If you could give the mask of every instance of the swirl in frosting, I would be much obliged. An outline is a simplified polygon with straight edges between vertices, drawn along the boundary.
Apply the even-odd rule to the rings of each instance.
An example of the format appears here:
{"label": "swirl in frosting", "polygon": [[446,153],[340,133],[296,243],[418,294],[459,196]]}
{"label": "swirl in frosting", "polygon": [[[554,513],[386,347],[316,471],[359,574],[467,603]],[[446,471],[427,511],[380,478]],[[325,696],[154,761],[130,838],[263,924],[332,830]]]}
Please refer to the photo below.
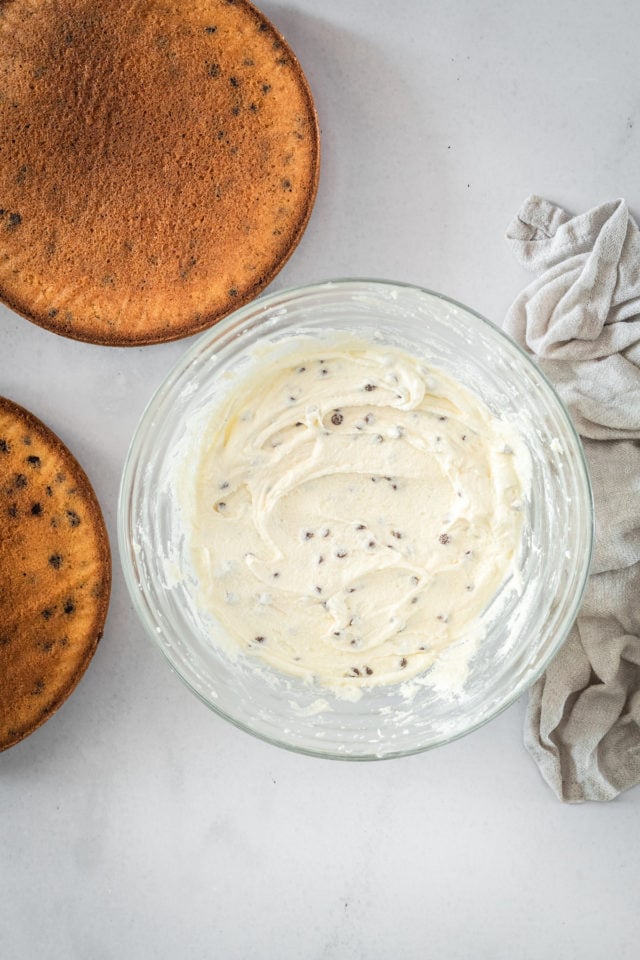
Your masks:
{"label": "swirl in frosting", "polygon": [[426,670],[443,650],[469,635],[514,568],[521,538],[527,457],[516,430],[492,414],[480,398],[450,376],[401,350],[356,339],[334,340],[332,346],[310,338],[294,337],[233,382],[224,402],[211,411],[207,428],[199,437],[200,452],[190,498],[192,560],[199,579],[199,603],[219,621],[237,649],[257,657],[279,671],[304,677],[333,688],[399,683]]}

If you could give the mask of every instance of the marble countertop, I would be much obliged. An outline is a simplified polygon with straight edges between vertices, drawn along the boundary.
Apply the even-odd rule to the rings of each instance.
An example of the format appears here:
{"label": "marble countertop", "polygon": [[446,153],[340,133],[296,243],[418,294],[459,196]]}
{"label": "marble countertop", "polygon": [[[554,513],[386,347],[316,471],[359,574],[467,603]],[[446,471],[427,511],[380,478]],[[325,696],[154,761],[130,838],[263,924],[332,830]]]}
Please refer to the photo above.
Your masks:
{"label": "marble countertop", "polygon": [[[80,687],[52,719],[25,741],[0,756],[0,954],[7,960],[154,960],[215,957],[224,960],[378,960],[435,957],[451,960],[636,959],[640,946],[640,789],[633,790],[607,805],[562,806],[551,794],[522,745],[524,699],[470,737],[427,754],[385,763],[349,764],[300,757],[255,740],[209,712],[172,674],[137,622],[117,561],[115,522],[119,477],[131,434],[149,396],[187,346],[186,342],[123,351],[64,341],[0,307],[0,391],[39,415],[62,437],[88,471],[104,509],[114,550],[113,597],[104,637]],[[576,212],[620,196],[640,215],[640,57],[640,6],[631,2],[466,0],[349,0],[291,0],[262,6],[297,52],[314,92],[323,133],[323,165],[316,207],[302,243],[270,289],[337,276],[362,275],[415,282],[449,294],[499,322],[528,277],[513,261],[503,233],[527,193],[537,192]]]}

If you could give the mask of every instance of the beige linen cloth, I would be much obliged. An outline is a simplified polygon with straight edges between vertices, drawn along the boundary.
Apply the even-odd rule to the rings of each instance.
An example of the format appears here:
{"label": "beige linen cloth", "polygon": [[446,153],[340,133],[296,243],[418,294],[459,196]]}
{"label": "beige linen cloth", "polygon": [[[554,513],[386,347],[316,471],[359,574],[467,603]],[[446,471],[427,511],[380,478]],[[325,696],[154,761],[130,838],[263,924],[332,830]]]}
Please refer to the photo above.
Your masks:
{"label": "beige linen cloth", "polygon": [[581,435],[592,478],[596,517],[596,543],[590,578],[581,612],[566,642],[530,695],[525,731],[525,744],[554,792],[564,801],[607,800],[640,781],[640,233],[623,200],[607,202],[575,217],[546,200],[532,195],[525,201],[506,235],[518,262],[540,275],[518,296],[507,314],[504,328],[532,354],[566,403]]}

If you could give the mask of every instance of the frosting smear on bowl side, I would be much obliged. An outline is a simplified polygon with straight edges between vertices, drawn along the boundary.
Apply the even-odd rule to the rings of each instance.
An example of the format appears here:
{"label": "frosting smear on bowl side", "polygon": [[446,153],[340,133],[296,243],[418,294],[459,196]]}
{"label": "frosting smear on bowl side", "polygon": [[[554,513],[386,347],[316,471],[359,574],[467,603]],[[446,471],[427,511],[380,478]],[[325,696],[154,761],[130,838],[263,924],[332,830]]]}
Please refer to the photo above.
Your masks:
{"label": "frosting smear on bowl side", "polygon": [[330,688],[348,688],[400,683],[427,670],[442,651],[474,634],[483,612],[513,573],[520,545],[529,456],[515,429],[492,414],[478,397],[450,376],[402,350],[357,339],[336,340],[332,345],[308,338],[294,338],[263,354],[259,365],[231,383],[225,400],[208,411],[206,428],[198,433],[185,504],[189,518],[192,562],[199,580],[198,603],[222,624],[233,646],[279,671],[310,679]]}

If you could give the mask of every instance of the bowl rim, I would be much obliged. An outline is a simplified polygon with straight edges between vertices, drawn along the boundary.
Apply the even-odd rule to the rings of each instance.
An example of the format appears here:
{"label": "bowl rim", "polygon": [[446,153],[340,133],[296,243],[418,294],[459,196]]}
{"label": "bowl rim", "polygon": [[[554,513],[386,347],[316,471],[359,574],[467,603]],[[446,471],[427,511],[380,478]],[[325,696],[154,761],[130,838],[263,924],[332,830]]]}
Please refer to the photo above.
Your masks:
{"label": "bowl rim", "polygon": [[[136,613],[145,630],[174,673],[199,700],[213,712],[239,729],[262,741],[297,754],[324,759],[358,762],[388,760],[418,755],[463,738],[498,717],[538,681],[565,642],[575,623],[589,580],[595,540],[595,513],[592,484],[583,445],[569,411],[550,380],[533,358],[519,343],[494,322],[460,301],[424,286],[404,281],[355,276],[321,280],[288,287],[262,295],[235,310],[198,335],[195,341],[176,361],[147,401],[130,441],[121,475],[117,506],[117,538],[124,579]],[[332,289],[358,286],[405,289],[432,297],[473,316],[512,348],[539,376],[566,424],[575,449],[578,471],[586,493],[587,546],[582,579],[554,642],[537,668],[524,676],[507,697],[484,716],[466,728],[421,746],[378,753],[352,755],[297,745],[268,735],[235,718],[203,695],[178,668],[161,642],[157,624],[153,623],[142,600],[143,594],[130,557],[130,501],[133,490],[132,481],[149,423],[192,362],[229,331],[242,328],[243,324],[261,312],[266,313],[276,305]]]}

